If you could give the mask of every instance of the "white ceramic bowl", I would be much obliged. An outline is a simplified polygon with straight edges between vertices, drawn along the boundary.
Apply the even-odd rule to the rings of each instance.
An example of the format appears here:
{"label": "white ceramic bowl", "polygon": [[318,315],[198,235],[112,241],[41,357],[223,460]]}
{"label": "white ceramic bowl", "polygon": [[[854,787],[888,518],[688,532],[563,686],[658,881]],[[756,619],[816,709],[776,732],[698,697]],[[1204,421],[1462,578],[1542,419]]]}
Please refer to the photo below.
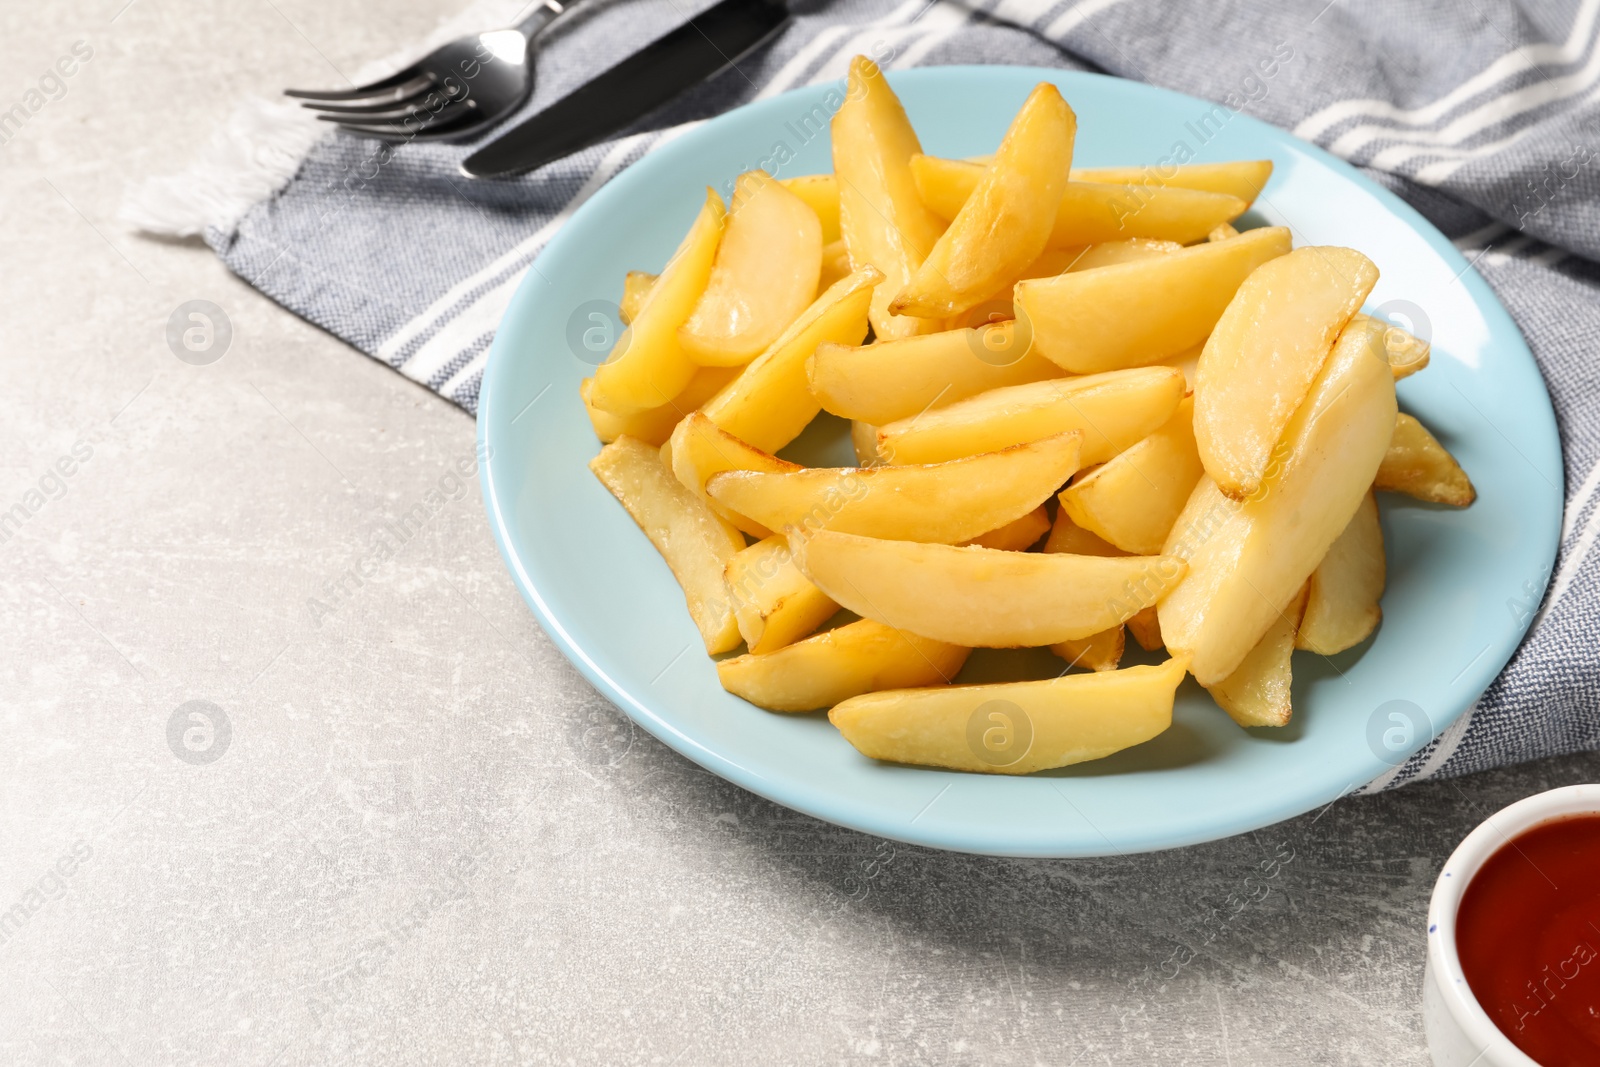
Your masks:
{"label": "white ceramic bowl", "polygon": [[1517,802],[1496,813],[1470,833],[1447,860],[1433,891],[1428,916],[1428,949],[1424,988],[1424,1022],[1428,1045],[1435,1067],[1539,1067],[1538,1063],[1520,1050],[1501,1032],[1475,998],[1462,971],[1456,940],[1456,923],[1461,897],[1484,862],[1510,839],[1532,827],[1558,817],[1600,813],[1600,785],[1586,784],[1558,788]]}

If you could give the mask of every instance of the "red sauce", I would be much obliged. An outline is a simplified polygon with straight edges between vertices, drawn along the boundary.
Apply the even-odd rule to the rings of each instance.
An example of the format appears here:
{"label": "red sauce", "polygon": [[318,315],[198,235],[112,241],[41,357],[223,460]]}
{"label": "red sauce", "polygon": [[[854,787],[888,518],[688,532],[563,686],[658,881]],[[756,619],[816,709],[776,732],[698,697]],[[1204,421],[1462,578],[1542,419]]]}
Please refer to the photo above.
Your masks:
{"label": "red sauce", "polygon": [[1523,832],[1496,851],[1473,877],[1462,898],[1457,919],[1457,945],[1464,974],[1477,1001],[1513,1043],[1543,1067],[1593,1067],[1600,1062],[1600,815],[1560,818]]}

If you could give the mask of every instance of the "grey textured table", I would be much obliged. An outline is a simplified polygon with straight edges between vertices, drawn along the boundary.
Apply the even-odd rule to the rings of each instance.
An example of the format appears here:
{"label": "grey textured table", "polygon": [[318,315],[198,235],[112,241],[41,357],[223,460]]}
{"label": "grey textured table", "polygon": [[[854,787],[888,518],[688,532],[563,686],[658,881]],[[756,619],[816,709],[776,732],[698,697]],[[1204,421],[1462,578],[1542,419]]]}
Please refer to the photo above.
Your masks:
{"label": "grey textured table", "polygon": [[[45,503],[1,548],[0,691],[6,761],[0,788],[0,1046],[4,1064],[811,1063],[1424,1064],[1418,1001],[1426,894],[1442,858],[1486,810],[1547,787],[1597,777],[1600,756],[1577,757],[1365,799],[1218,845],[1103,862],[1018,862],[940,854],[865,838],[777,808],[713,778],[633,728],[559,657],[519,600],[498,559],[472,484],[331,615],[314,621],[306,602],[362,555],[379,523],[419,501],[473,445],[467,416],[279,309],[229,276],[200,245],[140,240],[114,223],[125,181],[181,164],[241,94],[325,82],[430,30],[439,0],[251,0],[221,9],[197,0],[61,0],[0,8],[0,111],[17,101],[80,39],[94,55],[1,146],[0,510],[38,489]],[[199,297],[223,306],[236,332],[225,358],[204,368],[178,362],[162,336],[172,309]],[[214,702],[232,727],[222,758],[204,765],[177,758],[167,736],[174,711],[191,699]]]}

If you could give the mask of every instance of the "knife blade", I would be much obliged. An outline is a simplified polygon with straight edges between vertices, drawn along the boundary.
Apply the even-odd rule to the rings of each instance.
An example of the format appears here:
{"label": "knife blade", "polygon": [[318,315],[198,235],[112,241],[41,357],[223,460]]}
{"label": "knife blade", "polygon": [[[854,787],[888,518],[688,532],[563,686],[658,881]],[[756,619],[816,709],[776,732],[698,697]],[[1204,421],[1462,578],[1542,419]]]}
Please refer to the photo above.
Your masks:
{"label": "knife blade", "polygon": [[467,158],[460,167],[468,177],[502,177],[523,173],[597,143],[728,66],[772,36],[788,22],[789,14],[783,0],[722,0],[531,117]]}

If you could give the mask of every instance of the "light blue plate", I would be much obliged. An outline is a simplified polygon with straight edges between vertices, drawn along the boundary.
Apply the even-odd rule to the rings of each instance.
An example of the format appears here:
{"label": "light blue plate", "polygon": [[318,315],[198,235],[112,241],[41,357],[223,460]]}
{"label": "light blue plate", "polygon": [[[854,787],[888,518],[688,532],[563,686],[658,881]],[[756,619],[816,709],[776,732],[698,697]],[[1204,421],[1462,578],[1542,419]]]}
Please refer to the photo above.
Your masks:
{"label": "light blue plate", "polygon": [[[666,565],[585,464],[599,450],[577,393],[595,360],[582,335],[616,307],[624,269],[660,270],[699,208],[706,184],[725,191],[737,173],[759,165],[787,176],[832,170],[824,117],[840,86],[814,86],[741,108],[674,139],[616,177],[575,213],[525,276],[494,341],[481,393],[478,434],[491,451],[482,476],[491,523],[515,580],[552,639],[596,687],[651,733],[706,768],[777,803],[861,831],[939,848],[1022,856],[1092,856],[1170,848],[1248,831],[1312,810],[1373,779],[1456,720],[1499,672],[1523,636],[1529,599],[1536,605],[1554,557],[1562,507],[1562,464],[1551,405],[1523,338],[1488,288],[1446,238],[1411,208],[1336,158],[1260,122],[1176,93],[1102,76],[1029,68],[943,67],[890,75],[929,153],[962,156],[991,152],[1029,90],[1041,79],[1056,83],[1079,116],[1078,165],[1272,158],[1275,174],[1245,223],[1291,226],[1296,244],[1347,244],[1369,255],[1383,272],[1369,306],[1433,338],[1433,365],[1399,385],[1402,407],[1423,419],[1458,457],[1480,491],[1476,505],[1462,512],[1385,497],[1384,522],[1390,565],[1383,624],[1374,640],[1331,661],[1302,653],[1295,660],[1294,724],[1284,730],[1241,731],[1190,681],[1181,692],[1173,726],[1164,736],[1107,760],[1022,779],[879,764],[857,754],[820,715],[786,716],[760,710],[722,691]],[[976,653],[963,678],[1051,677],[1060,662],[1038,651]],[[849,463],[842,422],[826,416],[793,448],[807,459]]]}

